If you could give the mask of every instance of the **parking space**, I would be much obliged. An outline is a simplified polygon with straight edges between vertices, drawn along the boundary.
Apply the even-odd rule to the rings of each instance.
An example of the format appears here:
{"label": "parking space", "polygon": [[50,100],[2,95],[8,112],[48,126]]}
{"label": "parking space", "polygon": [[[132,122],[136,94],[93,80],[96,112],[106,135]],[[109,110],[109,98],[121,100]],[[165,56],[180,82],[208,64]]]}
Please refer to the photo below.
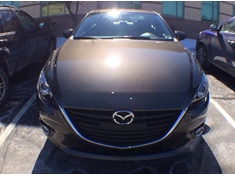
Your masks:
{"label": "parking space", "polygon": [[231,139],[235,131],[234,129],[219,112],[213,104],[210,104],[209,112],[207,122],[207,132],[197,141],[197,145],[192,145],[191,152],[183,153],[179,155],[172,157],[153,160],[139,161],[113,161],[97,160],[77,157],[68,155],[63,152],[48,140],[42,132],[36,120],[37,116],[35,113],[36,107],[34,102],[23,116],[1,147],[1,155],[0,153],[1,162],[0,166],[1,173],[19,173],[23,174],[28,173],[34,173],[41,174],[46,173],[50,174],[59,173],[63,173],[67,174],[72,173],[124,173],[176,173],[180,174],[185,173],[212,173],[216,174],[223,173],[235,173],[233,165],[235,164],[233,159],[235,155],[233,148],[235,147],[235,141]]}

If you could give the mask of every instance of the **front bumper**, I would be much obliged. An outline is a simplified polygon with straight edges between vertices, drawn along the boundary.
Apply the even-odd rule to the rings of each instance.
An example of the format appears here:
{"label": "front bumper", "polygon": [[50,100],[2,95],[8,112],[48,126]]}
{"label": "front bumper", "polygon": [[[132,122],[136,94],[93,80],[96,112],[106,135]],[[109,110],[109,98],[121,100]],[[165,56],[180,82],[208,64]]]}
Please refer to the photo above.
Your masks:
{"label": "front bumper", "polygon": [[197,136],[196,137],[195,133],[199,128],[203,127],[205,122],[209,103],[209,93],[207,97],[189,106],[186,112],[176,127],[165,139],[153,144],[142,147],[123,149],[118,149],[106,147],[94,144],[86,141],[78,136],[75,132],[70,126],[63,115],[59,109],[55,109],[51,108],[46,105],[37,97],[37,103],[38,107],[40,124],[45,127],[49,129],[46,135],[52,142],[65,152],[69,154],[84,157],[100,159],[115,160],[138,160],[160,158],[167,157],[179,154],[191,144]]}

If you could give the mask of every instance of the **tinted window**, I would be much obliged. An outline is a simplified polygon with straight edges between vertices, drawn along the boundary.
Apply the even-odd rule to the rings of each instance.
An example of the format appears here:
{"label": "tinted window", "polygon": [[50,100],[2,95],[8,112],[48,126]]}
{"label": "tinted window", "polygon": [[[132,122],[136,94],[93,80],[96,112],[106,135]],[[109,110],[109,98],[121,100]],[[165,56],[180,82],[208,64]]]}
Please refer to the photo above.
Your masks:
{"label": "tinted window", "polygon": [[162,4],[162,14],[165,16],[167,16],[179,18],[183,18],[184,12],[184,2],[180,1],[163,1]]}
{"label": "tinted window", "polygon": [[202,4],[202,12],[201,10],[202,15],[202,19],[203,21],[218,22],[219,6],[219,2],[215,1],[203,1]]}
{"label": "tinted window", "polygon": [[19,6],[19,1],[0,1],[0,4],[6,4],[4,5],[8,4],[6,5],[12,5],[18,8]]}
{"label": "tinted window", "polygon": [[36,30],[38,26],[34,19],[32,17],[25,13],[21,11],[20,11],[16,12],[16,13],[19,19],[22,26],[23,31],[28,32],[28,31],[32,31]]}
{"label": "tinted window", "polygon": [[75,31],[74,36],[75,38],[84,37],[104,38],[117,37],[130,37],[128,36],[137,37],[144,37],[155,40],[173,40],[172,34],[164,22],[159,15],[155,14],[128,12],[119,13],[118,11],[111,11],[107,13],[99,13],[95,14],[93,13],[86,17],[86,19],[80,24],[79,28]]}
{"label": "tinted window", "polygon": [[122,8],[135,9],[140,9],[141,7],[141,1],[117,1],[118,8]]}
{"label": "tinted window", "polygon": [[[69,14],[69,12],[64,2],[56,1],[51,1],[53,2],[48,1],[44,1],[42,2],[41,3],[41,12],[42,16],[49,16],[56,15]],[[72,5],[78,2],[72,2],[71,0],[71,6],[74,6]]]}
{"label": "tinted window", "polygon": [[226,23],[223,25],[222,26],[221,31],[226,32],[235,33],[235,20],[231,20],[233,21],[230,21]]}
{"label": "tinted window", "polygon": [[235,16],[235,5],[233,5],[233,16]]}
{"label": "tinted window", "polygon": [[16,31],[16,24],[15,20],[11,11],[1,11],[2,25],[4,32],[7,32]]}

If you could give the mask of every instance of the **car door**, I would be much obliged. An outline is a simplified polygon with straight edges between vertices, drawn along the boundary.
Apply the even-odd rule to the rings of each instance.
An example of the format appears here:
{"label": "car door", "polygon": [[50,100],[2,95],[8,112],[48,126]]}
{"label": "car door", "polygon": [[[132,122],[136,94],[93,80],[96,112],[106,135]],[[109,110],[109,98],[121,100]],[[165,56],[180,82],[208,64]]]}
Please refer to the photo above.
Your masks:
{"label": "car door", "polygon": [[45,54],[47,46],[47,39],[45,33],[42,32],[44,31],[40,29],[38,23],[29,15],[23,11],[16,11],[16,14],[18,18],[22,28],[23,34],[25,38],[26,41],[27,55],[26,63],[28,64],[40,58]]}
{"label": "car door", "polygon": [[4,9],[6,10],[2,10],[0,11],[1,21],[1,27],[0,38],[1,42],[4,42],[5,48],[6,49],[1,48],[0,50],[1,54],[3,54],[7,57],[10,75],[12,75],[20,70],[24,67],[25,57],[26,59],[25,41],[22,35],[20,35],[16,20],[12,12],[9,8]]}
{"label": "car door", "polygon": [[221,32],[220,30],[221,35],[223,35],[224,42],[227,50],[225,51],[228,51],[224,53],[226,58],[228,68],[235,73],[235,19],[234,19],[230,21],[221,26]]}
{"label": "car door", "polygon": [[227,22],[221,25],[218,32],[216,36],[212,37],[211,42],[211,46],[212,50],[210,52],[214,54],[212,54],[214,59],[213,60],[214,64],[229,72],[234,72],[235,70],[235,19],[232,20]]}

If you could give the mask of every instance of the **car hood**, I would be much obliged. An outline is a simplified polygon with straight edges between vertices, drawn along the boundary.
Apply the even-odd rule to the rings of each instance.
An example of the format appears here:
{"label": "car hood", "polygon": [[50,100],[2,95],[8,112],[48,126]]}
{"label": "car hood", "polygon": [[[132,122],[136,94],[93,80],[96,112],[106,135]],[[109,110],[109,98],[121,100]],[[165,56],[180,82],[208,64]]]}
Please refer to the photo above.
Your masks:
{"label": "car hood", "polygon": [[[123,100],[127,98],[133,100],[134,95],[140,101],[146,98],[147,95],[151,95],[151,99],[157,98],[164,99],[168,96],[169,103],[172,98],[183,99],[181,105],[185,99],[185,94],[187,97],[186,104],[191,100],[196,88],[200,84],[201,73],[195,61],[187,50],[183,48],[180,42],[153,41],[131,40],[126,39],[80,40],[74,40],[68,39],[61,48],[57,50],[52,58],[45,68],[46,76],[48,82],[52,90],[53,94],[60,103],[65,104],[71,101],[77,101],[73,98],[83,99],[87,99],[98,96],[95,100],[101,101],[101,97],[105,95],[123,97]],[[176,103],[178,100],[171,100]],[[69,98],[71,100],[64,100]]]}

